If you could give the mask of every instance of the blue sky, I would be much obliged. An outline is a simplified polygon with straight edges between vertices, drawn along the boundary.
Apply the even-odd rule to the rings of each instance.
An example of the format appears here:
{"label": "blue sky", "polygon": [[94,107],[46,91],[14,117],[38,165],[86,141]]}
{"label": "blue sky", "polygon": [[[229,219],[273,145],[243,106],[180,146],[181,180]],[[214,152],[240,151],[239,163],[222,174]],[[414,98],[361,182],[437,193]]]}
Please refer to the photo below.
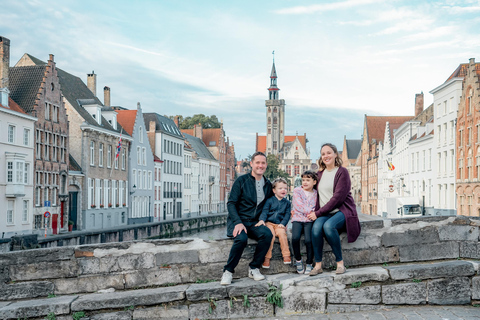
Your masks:
{"label": "blue sky", "polygon": [[307,1],[280,0],[274,1],[162,1],[71,1],[8,0],[1,3],[0,35],[11,39],[11,66],[26,52],[44,60],[54,53],[57,66],[86,80],[86,74],[94,70],[97,75],[97,93],[103,101],[103,86],[110,86],[112,104],[134,109],[140,101],[145,112],[173,115],[214,114],[224,121],[225,132],[236,149],[237,159],[254,152],[256,132],[265,134],[265,103],[274,49],[281,98],[286,100],[286,134],[307,133],[312,159],[318,158],[320,144],[333,141],[341,150],[344,134],[350,139],[361,139],[364,115],[413,115],[415,93],[425,92],[425,107],[432,103],[432,97],[428,92],[444,82],[460,63],[467,63],[470,57],[480,61],[480,1],[383,1],[373,0]]}

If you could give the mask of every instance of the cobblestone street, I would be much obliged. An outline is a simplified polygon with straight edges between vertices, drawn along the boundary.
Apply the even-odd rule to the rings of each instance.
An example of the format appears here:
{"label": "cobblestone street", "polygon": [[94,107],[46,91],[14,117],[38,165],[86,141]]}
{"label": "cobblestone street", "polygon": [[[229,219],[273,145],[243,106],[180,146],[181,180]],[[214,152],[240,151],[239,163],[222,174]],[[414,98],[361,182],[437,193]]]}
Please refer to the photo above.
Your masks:
{"label": "cobblestone street", "polygon": [[332,314],[325,314],[298,316],[278,317],[267,318],[269,320],[305,320],[309,319],[322,320],[476,320],[480,319],[480,308],[468,306],[408,306],[382,310],[361,311],[357,312]]}

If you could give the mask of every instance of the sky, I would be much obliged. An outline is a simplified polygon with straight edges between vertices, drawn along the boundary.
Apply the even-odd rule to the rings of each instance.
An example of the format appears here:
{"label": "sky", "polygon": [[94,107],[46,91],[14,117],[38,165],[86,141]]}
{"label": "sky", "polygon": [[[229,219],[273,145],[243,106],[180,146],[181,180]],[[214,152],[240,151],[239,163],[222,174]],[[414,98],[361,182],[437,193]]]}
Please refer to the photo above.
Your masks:
{"label": "sky", "polygon": [[266,131],[265,103],[274,50],[280,97],[286,104],[286,135],[307,134],[312,161],[318,159],[320,146],[326,142],[332,142],[342,149],[344,136],[348,139],[362,139],[364,115],[414,115],[415,94],[424,92],[426,108],[434,101],[430,91],[443,83],[461,63],[468,63],[469,57],[480,61],[480,1],[361,0],[317,1],[285,0],[269,1],[247,0],[238,1],[208,0],[106,1],[90,0],[28,0],[24,1],[4,0],[0,4],[0,35],[11,40],[11,66],[26,52],[46,62],[49,54],[54,54],[56,66],[87,81],[85,76],[93,71],[97,74],[97,94],[103,102],[103,86],[111,87],[111,104],[134,110],[140,101],[144,112],[156,112],[162,115],[176,115],[191,116],[195,114],[215,115],[223,121],[225,132],[235,147],[237,160],[254,153],[256,133],[264,135]]}

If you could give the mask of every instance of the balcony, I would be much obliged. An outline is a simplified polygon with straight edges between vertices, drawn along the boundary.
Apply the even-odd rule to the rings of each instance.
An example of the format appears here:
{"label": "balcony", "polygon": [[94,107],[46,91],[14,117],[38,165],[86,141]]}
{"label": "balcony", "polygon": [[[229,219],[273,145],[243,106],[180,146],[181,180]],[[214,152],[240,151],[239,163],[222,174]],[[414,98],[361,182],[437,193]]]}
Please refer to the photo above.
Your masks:
{"label": "balcony", "polygon": [[24,184],[14,183],[7,183],[6,186],[6,192],[5,196],[8,197],[24,197],[25,195],[25,186]]}

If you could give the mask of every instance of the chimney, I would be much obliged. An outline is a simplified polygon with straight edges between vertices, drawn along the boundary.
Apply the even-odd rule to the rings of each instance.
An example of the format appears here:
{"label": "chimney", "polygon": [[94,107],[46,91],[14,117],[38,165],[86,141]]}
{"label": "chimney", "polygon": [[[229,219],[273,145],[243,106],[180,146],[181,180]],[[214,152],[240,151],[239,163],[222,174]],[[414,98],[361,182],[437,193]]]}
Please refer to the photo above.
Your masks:
{"label": "chimney", "polygon": [[110,88],[107,86],[105,86],[104,89],[104,106],[109,107],[110,107]]}
{"label": "chimney", "polygon": [[174,122],[177,127],[179,128],[179,117],[177,116],[174,117]]}
{"label": "chimney", "polygon": [[149,124],[149,128],[147,132],[147,135],[149,140],[150,146],[152,150],[152,153],[155,154],[155,148],[156,122],[154,121],[150,121]]}
{"label": "chimney", "polygon": [[416,94],[415,97],[415,117],[416,117],[421,113],[423,112],[424,108],[424,97],[423,90],[420,94]]}
{"label": "chimney", "polygon": [[194,132],[193,132],[195,137],[200,138],[202,141],[203,139],[203,131],[201,123],[197,124],[199,125],[194,125]]}
{"label": "chimney", "polygon": [[10,40],[4,37],[0,37],[0,61],[1,59],[0,66],[0,88],[8,88],[9,84],[9,68],[10,44]]}
{"label": "chimney", "polygon": [[96,95],[96,75],[93,70],[91,74],[87,74],[87,86],[94,95],[95,97]]}

